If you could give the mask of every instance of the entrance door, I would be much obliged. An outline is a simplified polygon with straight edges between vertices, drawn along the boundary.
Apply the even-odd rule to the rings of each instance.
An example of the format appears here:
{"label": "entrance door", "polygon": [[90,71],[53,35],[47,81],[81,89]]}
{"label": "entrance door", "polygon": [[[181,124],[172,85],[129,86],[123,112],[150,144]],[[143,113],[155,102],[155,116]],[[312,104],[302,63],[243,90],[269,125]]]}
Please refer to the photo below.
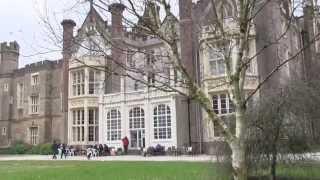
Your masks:
{"label": "entrance door", "polygon": [[145,126],[144,111],[143,109],[139,107],[134,107],[136,108],[132,108],[129,112],[129,119],[130,137],[130,147],[135,149],[139,149],[143,147],[145,147]]}
{"label": "entrance door", "polygon": [[130,140],[131,148],[138,148],[145,147],[145,133],[144,129],[140,129],[138,130],[131,130],[130,133]]}

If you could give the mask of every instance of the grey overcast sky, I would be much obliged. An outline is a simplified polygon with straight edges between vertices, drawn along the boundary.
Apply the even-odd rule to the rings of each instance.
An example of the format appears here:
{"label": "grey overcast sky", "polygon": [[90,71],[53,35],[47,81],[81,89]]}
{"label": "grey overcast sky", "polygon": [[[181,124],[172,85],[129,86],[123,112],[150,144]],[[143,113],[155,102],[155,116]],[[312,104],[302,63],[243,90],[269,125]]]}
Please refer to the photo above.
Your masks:
{"label": "grey overcast sky", "polygon": [[30,63],[45,60],[56,60],[61,58],[60,48],[53,43],[49,38],[52,34],[48,32],[41,20],[41,17],[46,17],[46,13],[50,18],[50,22],[54,27],[58,35],[61,36],[60,22],[65,18],[69,18],[73,19],[79,23],[87,11],[88,3],[78,3],[80,2],[84,2],[84,0],[0,0],[0,15],[1,19],[0,24],[0,42],[9,41],[17,41],[20,46],[20,54],[19,67],[22,67]]}
{"label": "grey overcast sky", "polygon": [[[84,0],[0,0],[0,15],[1,19],[0,24],[0,42],[9,41],[17,41],[20,46],[20,51],[19,68],[34,62],[45,60],[56,60],[61,58],[61,48],[54,43],[51,37],[54,33],[49,32],[41,20],[41,17],[49,17],[50,24],[54,27],[54,29],[58,36],[61,36],[61,28],[60,23],[64,18],[76,20],[78,29],[88,11],[89,4]],[[177,12],[177,4],[178,0],[171,0],[172,4]],[[105,0],[111,2],[118,0]]]}

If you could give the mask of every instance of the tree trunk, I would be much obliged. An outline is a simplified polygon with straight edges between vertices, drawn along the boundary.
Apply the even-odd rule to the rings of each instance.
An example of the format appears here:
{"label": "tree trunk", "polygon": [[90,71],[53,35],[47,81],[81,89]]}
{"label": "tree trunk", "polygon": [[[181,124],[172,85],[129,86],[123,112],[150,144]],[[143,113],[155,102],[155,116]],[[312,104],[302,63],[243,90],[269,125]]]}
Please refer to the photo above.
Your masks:
{"label": "tree trunk", "polygon": [[231,145],[232,153],[232,162],[233,174],[234,180],[247,180],[247,175],[248,177],[247,171],[245,149],[244,143],[238,142],[235,143]]}
{"label": "tree trunk", "polygon": [[276,172],[277,156],[277,151],[276,146],[274,143],[272,148],[271,163],[271,170],[270,174],[271,172],[270,176],[271,175],[270,179],[272,180],[276,180]]}

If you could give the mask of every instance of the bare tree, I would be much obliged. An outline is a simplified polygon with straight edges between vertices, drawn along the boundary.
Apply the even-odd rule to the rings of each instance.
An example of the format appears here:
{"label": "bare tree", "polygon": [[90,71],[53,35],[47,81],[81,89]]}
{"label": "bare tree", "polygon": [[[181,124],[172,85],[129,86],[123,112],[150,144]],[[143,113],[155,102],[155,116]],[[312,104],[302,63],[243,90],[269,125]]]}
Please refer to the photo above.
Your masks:
{"label": "bare tree", "polygon": [[[109,63],[98,66],[91,66],[80,58],[74,57],[68,59],[106,73],[113,85],[120,82],[127,78],[135,81],[137,85],[156,89],[167,92],[174,92],[185,96],[198,104],[212,122],[221,128],[224,139],[232,149],[232,163],[234,179],[240,180],[247,179],[246,140],[249,120],[246,115],[248,103],[265,85],[273,80],[282,68],[292,61],[296,61],[302,53],[318,40],[319,33],[312,36],[302,46],[299,42],[296,49],[290,55],[271,60],[276,63],[263,74],[257,82],[256,87],[248,91],[245,87],[249,80],[247,75],[253,62],[260,56],[266,52],[273,53],[277,51],[282,54],[279,47],[283,44],[284,39],[294,31],[300,31],[295,15],[295,11],[302,6],[304,2],[279,1],[275,0],[233,0],[228,3],[223,3],[217,0],[211,0],[205,1],[210,8],[209,13],[204,23],[196,23],[193,19],[193,7],[191,0],[179,0],[180,17],[178,18],[173,11],[170,3],[166,0],[142,0],[138,1],[128,0],[117,1],[119,4],[110,4],[109,1],[98,0],[90,4],[101,11],[119,15],[125,20],[108,32],[101,32],[105,25],[97,23],[96,27],[86,33],[81,33],[91,40],[87,46],[77,41],[72,42],[81,48],[89,50],[89,55],[93,53],[105,58]],[[235,130],[229,125],[212,109],[211,95],[206,92],[204,79],[199,72],[197,67],[193,68],[197,52],[201,48],[212,49],[223,61],[226,76],[215,84],[215,88],[224,87],[234,107]],[[275,28],[275,33],[271,33],[260,47],[254,46],[255,38],[255,32],[259,27],[257,26],[263,18],[263,14],[275,8],[279,8],[279,14],[284,23],[274,23],[278,27],[269,27],[270,29]],[[133,38],[154,38],[162,43],[162,47],[158,51],[136,48],[132,45],[128,47],[128,43],[125,39],[124,34]],[[91,35],[99,36],[104,41],[99,41]],[[130,62],[126,61],[124,57],[133,57]],[[132,59],[145,59],[138,63]],[[122,11],[125,11],[125,16],[122,16]],[[279,29],[280,24],[285,28]]]}

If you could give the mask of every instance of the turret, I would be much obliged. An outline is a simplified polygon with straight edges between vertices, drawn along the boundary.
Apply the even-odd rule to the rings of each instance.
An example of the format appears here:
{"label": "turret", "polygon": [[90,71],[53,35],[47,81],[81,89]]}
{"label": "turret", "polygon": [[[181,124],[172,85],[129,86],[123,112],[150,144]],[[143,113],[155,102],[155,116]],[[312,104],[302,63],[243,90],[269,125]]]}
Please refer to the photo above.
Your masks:
{"label": "turret", "polygon": [[19,50],[20,49],[18,43],[15,41],[9,43],[5,42],[1,43],[0,48],[0,74],[6,74],[11,73],[18,68]]}

